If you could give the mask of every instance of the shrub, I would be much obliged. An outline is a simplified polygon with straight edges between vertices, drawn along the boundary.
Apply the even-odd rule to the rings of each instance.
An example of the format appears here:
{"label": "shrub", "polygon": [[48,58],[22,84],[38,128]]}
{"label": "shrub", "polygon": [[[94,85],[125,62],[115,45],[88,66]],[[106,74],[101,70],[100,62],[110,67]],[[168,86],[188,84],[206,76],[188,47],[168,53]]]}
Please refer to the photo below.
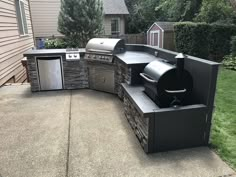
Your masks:
{"label": "shrub", "polygon": [[48,49],[58,49],[65,48],[67,47],[67,43],[63,40],[65,39],[55,38],[57,39],[46,39],[45,42],[45,48]]}
{"label": "shrub", "polygon": [[183,52],[187,54],[203,58],[216,61],[222,61],[223,57],[223,56],[231,54],[230,53],[230,45],[231,37],[236,34],[236,27],[233,25],[223,25],[215,24],[197,23],[187,22],[183,22],[181,23],[177,23],[174,28],[175,30],[175,34],[176,50],[180,52]]}
{"label": "shrub", "polygon": [[182,22],[184,23],[177,23],[175,26],[175,35],[176,47],[177,51],[179,51],[190,55],[197,56],[202,58],[206,58],[208,55],[208,51],[205,49],[208,49],[208,42],[209,25],[202,23]]}
{"label": "shrub", "polygon": [[236,56],[228,55],[229,56],[225,56],[223,62],[223,66],[226,68],[231,70],[235,70],[236,72]]}
{"label": "shrub", "polygon": [[230,50],[231,46],[230,44],[231,40],[231,37],[236,34],[236,30],[234,25],[226,25],[212,24],[211,26],[210,24],[211,31],[208,38],[209,40],[209,54],[208,59],[218,61],[222,61],[223,57],[230,54]]}
{"label": "shrub", "polygon": [[231,42],[231,53],[235,58],[236,56],[236,36],[233,36]]}

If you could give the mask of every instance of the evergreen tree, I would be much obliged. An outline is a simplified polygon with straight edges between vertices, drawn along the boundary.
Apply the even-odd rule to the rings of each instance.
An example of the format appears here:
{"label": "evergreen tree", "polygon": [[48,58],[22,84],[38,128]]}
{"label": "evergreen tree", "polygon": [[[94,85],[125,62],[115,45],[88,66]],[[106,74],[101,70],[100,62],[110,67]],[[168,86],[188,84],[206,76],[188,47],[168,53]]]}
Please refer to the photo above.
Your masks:
{"label": "evergreen tree", "polygon": [[102,22],[103,18],[103,6],[101,0],[61,0],[61,8],[58,19],[58,31],[61,33],[65,35],[65,39],[68,46],[69,47],[85,47],[86,44],[90,38],[94,37],[100,33],[102,33],[101,32],[103,28]]}

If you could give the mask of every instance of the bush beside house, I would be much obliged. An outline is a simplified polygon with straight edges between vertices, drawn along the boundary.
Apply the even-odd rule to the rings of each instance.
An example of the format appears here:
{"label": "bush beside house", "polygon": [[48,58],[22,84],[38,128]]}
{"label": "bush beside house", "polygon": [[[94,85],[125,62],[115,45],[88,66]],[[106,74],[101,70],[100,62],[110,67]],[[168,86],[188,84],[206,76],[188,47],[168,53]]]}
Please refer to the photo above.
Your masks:
{"label": "bush beside house", "polygon": [[186,22],[182,22],[180,23],[176,23],[174,27],[175,31],[176,50],[187,54],[203,58],[216,61],[222,61],[223,57],[230,54],[230,50],[231,44],[230,46],[231,38],[232,36],[236,35],[236,26],[234,25],[226,25],[214,24],[198,23]]}
{"label": "bush beside house", "polygon": [[231,51],[233,56],[236,56],[236,36],[233,36],[231,42]]}
{"label": "bush beside house", "polygon": [[45,42],[45,48],[48,49],[60,49],[67,48],[67,44],[63,38],[56,38],[54,39],[46,39]]}
{"label": "bush beside house", "polygon": [[233,36],[231,42],[231,55],[228,55],[224,57],[224,59],[223,63],[224,67],[231,70],[235,70],[236,72],[236,36]]}

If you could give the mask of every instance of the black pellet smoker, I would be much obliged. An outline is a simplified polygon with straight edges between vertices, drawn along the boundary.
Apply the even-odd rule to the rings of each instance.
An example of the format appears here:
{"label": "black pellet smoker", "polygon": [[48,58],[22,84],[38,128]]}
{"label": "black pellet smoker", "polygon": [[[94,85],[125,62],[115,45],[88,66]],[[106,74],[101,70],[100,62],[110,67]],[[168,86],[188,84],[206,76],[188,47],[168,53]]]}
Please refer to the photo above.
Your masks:
{"label": "black pellet smoker", "polygon": [[176,57],[177,61],[176,66],[163,61],[164,60],[156,60],[150,63],[145,67],[144,72],[140,74],[144,81],[145,93],[161,108],[181,106],[189,104],[188,98],[191,97],[192,90],[193,86],[193,80],[191,75],[188,71],[184,69],[184,60],[185,56],[181,53]]}

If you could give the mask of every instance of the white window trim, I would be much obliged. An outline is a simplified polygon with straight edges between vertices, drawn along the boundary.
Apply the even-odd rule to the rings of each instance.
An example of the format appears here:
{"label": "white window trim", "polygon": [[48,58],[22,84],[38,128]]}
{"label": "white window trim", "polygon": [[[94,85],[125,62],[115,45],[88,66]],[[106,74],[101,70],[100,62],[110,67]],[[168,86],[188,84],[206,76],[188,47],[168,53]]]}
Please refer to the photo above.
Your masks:
{"label": "white window trim", "polygon": [[118,20],[118,31],[112,31],[112,28],[111,31],[111,36],[113,32],[114,33],[119,33],[120,35],[121,29],[121,21],[120,17],[115,17],[111,18],[111,23],[113,19],[114,20]]}
{"label": "white window trim", "polygon": [[[22,25],[21,23],[23,31],[23,32],[24,33],[19,35],[23,37],[23,36],[27,36],[30,34],[26,33],[25,32],[25,27],[23,18],[22,13],[21,4],[19,3],[23,2],[24,7],[25,5],[25,4],[24,0],[19,0],[17,1],[19,4],[18,3],[20,12],[21,18]],[[26,24],[26,28],[28,28],[27,23]],[[25,12],[23,13],[26,14]],[[25,8],[23,9],[25,10]],[[26,20],[27,22],[27,19]]]}
{"label": "white window trim", "polygon": [[160,38],[160,30],[156,30],[154,31],[150,31],[150,45],[153,46],[154,46],[154,41],[155,41],[154,37],[155,35],[153,34],[158,34],[158,42],[157,40],[158,44],[157,47],[160,48],[160,40],[159,42]]}

